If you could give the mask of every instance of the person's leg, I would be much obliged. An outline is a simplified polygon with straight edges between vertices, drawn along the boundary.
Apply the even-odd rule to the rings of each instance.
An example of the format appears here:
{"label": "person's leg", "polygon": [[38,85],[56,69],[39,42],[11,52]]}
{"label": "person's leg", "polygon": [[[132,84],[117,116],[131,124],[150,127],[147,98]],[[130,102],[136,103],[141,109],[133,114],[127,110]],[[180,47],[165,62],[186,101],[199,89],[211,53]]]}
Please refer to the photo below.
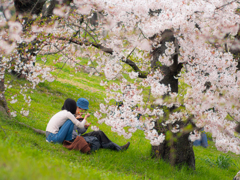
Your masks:
{"label": "person's leg", "polygon": [[88,136],[93,136],[97,137],[101,144],[102,143],[107,143],[112,142],[106,135],[103,131],[99,130],[100,131],[95,131],[87,133],[81,136],[85,137]]}
{"label": "person's leg", "polygon": [[71,120],[67,120],[60,129],[58,133],[56,134],[52,134],[52,133],[47,137],[47,141],[50,142],[57,143],[61,143],[65,140],[70,140],[68,141],[72,140],[72,133],[74,125]]}
{"label": "person's leg", "polygon": [[129,146],[130,143],[129,142],[125,145],[124,146],[120,146],[112,142],[103,131],[99,130],[100,131],[95,131],[81,135],[84,137],[89,136],[93,136],[97,137],[100,143],[102,148],[115,150],[119,151],[122,150],[126,150]]}
{"label": "person's leg", "polygon": [[201,144],[201,140],[198,140],[198,139],[194,141],[193,144],[195,146],[200,146]]}
{"label": "person's leg", "polygon": [[208,144],[207,140],[207,136],[206,136],[205,132],[202,132],[201,137],[201,145],[206,148],[207,148]]}
{"label": "person's leg", "polygon": [[120,146],[112,142],[108,142],[110,143],[103,143],[102,142],[101,147],[105,149],[110,149],[118,151],[121,151],[122,149]]}

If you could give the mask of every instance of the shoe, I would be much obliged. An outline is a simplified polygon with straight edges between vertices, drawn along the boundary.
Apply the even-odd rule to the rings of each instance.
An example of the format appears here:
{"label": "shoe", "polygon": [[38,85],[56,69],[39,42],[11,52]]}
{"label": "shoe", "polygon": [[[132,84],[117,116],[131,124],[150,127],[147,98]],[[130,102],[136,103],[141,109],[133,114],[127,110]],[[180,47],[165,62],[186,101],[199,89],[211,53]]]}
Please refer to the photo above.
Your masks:
{"label": "shoe", "polygon": [[123,150],[127,150],[130,144],[130,142],[128,142],[128,143],[122,146],[121,147],[122,152]]}

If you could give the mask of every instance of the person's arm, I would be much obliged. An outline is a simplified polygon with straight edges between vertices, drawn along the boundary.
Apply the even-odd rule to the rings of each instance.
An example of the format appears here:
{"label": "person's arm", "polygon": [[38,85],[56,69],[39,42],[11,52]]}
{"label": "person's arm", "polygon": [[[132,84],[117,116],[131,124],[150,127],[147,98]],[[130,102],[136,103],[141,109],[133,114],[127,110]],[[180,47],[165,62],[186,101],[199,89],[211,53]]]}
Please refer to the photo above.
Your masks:
{"label": "person's arm", "polygon": [[83,127],[85,128],[79,129],[81,128],[77,128],[78,134],[80,137],[81,135],[81,134],[85,133],[87,130],[87,128]]}
{"label": "person's arm", "polygon": [[[84,128],[81,129],[79,128],[74,129],[77,130],[77,134],[80,136],[87,131],[88,128],[90,124],[85,123]],[[80,116],[76,116],[76,118],[80,121],[81,121],[85,118],[82,118],[81,114]],[[76,127],[75,125],[74,127]],[[75,130],[75,132],[76,132],[76,131]]]}
{"label": "person's arm", "polygon": [[69,119],[79,128],[81,129],[84,128],[85,122],[86,124],[86,117],[87,119],[86,115],[83,120],[81,122],[75,118],[75,116],[69,112],[68,111],[67,118]]}

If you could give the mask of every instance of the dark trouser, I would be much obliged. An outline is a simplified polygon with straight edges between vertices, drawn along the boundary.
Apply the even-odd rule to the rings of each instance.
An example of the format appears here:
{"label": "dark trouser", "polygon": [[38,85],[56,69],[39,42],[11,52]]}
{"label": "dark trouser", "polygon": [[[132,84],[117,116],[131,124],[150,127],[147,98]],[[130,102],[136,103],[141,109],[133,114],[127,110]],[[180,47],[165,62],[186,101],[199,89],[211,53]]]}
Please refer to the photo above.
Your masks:
{"label": "dark trouser", "polygon": [[100,131],[95,131],[81,135],[84,137],[88,136],[92,136],[96,137],[99,141],[101,146],[101,148],[111,149],[119,151],[121,150],[121,147],[111,141],[106,135],[103,131],[99,130]]}

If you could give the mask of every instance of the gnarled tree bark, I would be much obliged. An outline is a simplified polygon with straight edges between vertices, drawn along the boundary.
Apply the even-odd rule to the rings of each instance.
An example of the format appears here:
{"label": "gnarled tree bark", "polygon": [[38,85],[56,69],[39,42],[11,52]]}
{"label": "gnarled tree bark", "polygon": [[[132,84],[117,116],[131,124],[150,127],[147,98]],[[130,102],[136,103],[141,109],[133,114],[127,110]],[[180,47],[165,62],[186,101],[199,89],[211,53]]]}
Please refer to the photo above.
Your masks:
{"label": "gnarled tree bark", "polygon": [[6,100],[3,91],[4,93],[4,78],[1,82],[0,80],[0,111],[4,113],[9,115],[9,108],[8,108]]}
{"label": "gnarled tree bark", "polygon": [[7,104],[6,99],[4,95],[4,76],[5,72],[4,68],[2,64],[2,59],[0,56],[0,111],[8,115],[9,115],[9,110]]}
{"label": "gnarled tree bark", "polygon": [[[151,150],[152,157],[160,158],[165,160],[169,162],[172,166],[187,164],[190,168],[195,169],[195,159],[192,142],[188,138],[190,132],[184,133],[179,133],[175,134],[171,132],[171,127],[164,128],[161,124],[161,119],[156,123],[155,128],[159,134],[164,133],[162,134],[171,133],[170,137],[166,138],[166,140],[158,146],[152,146],[152,152]],[[164,78],[159,82],[165,85],[171,87],[171,92],[175,92],[178,93],[178,80],[176,77],[180,72],[182,67],[182,63],[178,63],[178,44],[176,39],[175,39],[171,30],[165,30],[161,35],[162,39],[160,40],[161,46],[153,50],[152,54],[153,58],[151,65],[151,69],[154,70],[158,68],[163,72]],[[173,63],[171,66],[162,65],[158,64],[159,60],[159,56],[163,54],[167,48],[165,45],[166,42],[173,42],[175,46],[175,53],[176,54],[172,55]],[[181,129],[187,126],[187,123],[181,123],[177,125],[179,125]],[[173,108],[168,108],[168,111],[171,112]]]}

